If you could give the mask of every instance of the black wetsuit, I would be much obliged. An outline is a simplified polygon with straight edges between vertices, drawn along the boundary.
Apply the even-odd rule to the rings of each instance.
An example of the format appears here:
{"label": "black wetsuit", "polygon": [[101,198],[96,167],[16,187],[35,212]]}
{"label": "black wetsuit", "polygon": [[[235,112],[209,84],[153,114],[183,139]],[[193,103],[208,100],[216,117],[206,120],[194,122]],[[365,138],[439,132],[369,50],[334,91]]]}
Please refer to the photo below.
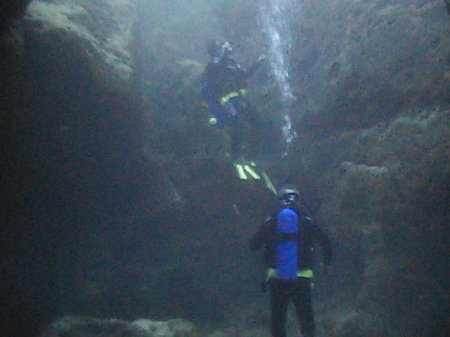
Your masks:
{"label": "black wetsuit", "polygon": [[[286,320],[288,304],[290,299],[293,300],[303,336],[308,337],[314,337],[315,331],[314,317],[311,300],[311,278],[303,277],[299,277],[294,280],[285,280],[274,278],[269,280],[270,297],[272,318],[271,319],[273,337],[286,337]],[[328,266],[331,261],[331,244],[329,238],[314,224],[312,219],[302,212],[293,204],[289,204],[289,208],[297,212],[299,225],[298,246],[298,270],[307,270],[312,268],[314,248],[314,244],[318,243],[322,248],[324,256],[324,264]],[[265,248],[264,259],[268,268],[275,268],[276,262],[276,247],[280,241],[276,233],[277,224],[276,221],[278,212],[287,206],[286,203],[280,205],[270,218],[268,218],[259,231],[255,234],[250,243],[250,249],[255,250]]]}
{"label": "black wetsuit", "polygon": [[[255,110],[244,97],[243,91],[247,86],[247,79],[252,76],[259,67],[260,63],[256,63],[247,71],[241,68],[239,64],[229,55],[226,55],[216,62],[210,62],[206,67],[203,77],[202,92],[203,98],[208,104],[212,113],[217,119],[220,126],[225,126],[229,128],[231,143],[231,150],[233,157],[237,158],[240,153],[245,131],[242,118],[254,126],[258,123]],[[232,93],[238,93],[239,95],[229,98],[226,104],[220,101]]]}

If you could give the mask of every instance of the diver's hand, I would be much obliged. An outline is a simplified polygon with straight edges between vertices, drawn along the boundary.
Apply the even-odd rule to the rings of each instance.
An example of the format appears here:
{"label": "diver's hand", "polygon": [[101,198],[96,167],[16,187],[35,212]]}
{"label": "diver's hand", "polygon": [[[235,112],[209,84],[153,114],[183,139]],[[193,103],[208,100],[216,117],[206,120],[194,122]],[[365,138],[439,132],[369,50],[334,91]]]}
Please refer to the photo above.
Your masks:
{"label": "diver's hand", "polygon": [[217,119],[215,117],[211,117],[208,121],[208,124],[211,126],[216,126],[217,124]]}

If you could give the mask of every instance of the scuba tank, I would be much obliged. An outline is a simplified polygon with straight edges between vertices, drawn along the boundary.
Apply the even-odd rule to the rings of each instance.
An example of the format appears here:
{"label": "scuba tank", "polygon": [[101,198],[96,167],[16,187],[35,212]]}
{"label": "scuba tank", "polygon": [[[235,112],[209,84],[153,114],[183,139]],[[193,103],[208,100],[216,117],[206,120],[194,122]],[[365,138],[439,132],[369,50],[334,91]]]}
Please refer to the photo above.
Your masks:
{"label": "scuba tank", "polygon": [[289,208],[285,208],[278,213],[277,218],[277,224],[276,233],[279,238],[276,250],[276,270],[278,279],[297,279],[298,259],[298,244],[299,246],[298,237],[299,229],[298,216],[296,212]]}

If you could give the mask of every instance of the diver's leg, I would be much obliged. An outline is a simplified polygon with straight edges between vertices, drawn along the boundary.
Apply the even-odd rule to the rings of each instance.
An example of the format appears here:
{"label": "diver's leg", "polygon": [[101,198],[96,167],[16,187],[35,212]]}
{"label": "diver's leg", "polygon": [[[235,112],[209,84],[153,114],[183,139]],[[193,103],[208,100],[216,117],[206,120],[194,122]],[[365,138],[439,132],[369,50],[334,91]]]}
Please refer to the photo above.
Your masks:
{"label": "diver's leg", "polygon": [[231,148],[232,155],[234,160],[236,160],[243,155],[242,147],[243,139],[243,131],[241,125],[241,121],[240,121],[238,116],[231,118],[230,127]]}
{"label": "diver's leg", "polygon": [[299,323],[301,328],[302,334],[305,337],[314,337],[315,333],[315,328],[314,315],[312,306],[311,293],[311,280],[308,278],[300,277],[297,282],[295,291],[293,295],[293,299]]}
{"label": "diver's leg", "polygon": [[273,279],[270,283],[270,295],[271,315],[271,319],[272,337],[286,337],[286,321],[288,305],[289,293],[287,290],[285,285]]}
{"label": "diver's leg", "polygon": [[253,105],[243,98],[238,101],[239,110],[243,120],[245,120],[245,127],[243,127],[243,134],[245,138],[243,141],[251,147],[249,149],[251,153],[253,158],[259,154],[260,155],[264,152],[263,145],[265,141],[263,134],[265,129],[266,130],[270,129],[264,124],[263,120],[256,110]]}
{"label": "diver's leg", "polygon": [[256,108],[250,103],[246,100],[242,98],[239,102],[239,106],[243,116],[249,124],[250,124],[254,127],[258,127],[261,126],[261,118],[259,118]]}

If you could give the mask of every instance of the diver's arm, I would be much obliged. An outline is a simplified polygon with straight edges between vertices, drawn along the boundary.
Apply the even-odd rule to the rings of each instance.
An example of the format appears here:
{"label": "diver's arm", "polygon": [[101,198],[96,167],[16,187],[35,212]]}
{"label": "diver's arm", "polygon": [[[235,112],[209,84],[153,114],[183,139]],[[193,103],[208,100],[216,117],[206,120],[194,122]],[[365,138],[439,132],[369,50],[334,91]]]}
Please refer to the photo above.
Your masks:
{"label": "diver's arm", "polygon": [[321,247],[323,252],[323,261],[324,265],[330,265],[332,257],[332,247],[331,242],[328,236],[316,225],[312,223],[313,233],[315,241],[317,241]]}
{"label": "diver's arm", "polygon": [[257,250],[263,247],[268,243],[270,235],[271,227],[271,222],[273,221],[273,217],[269,217],[264,223],[259,230],[258,230],[250,241],[250,250]]}
{"label": "diver's arm", "polygon": [[258,70],[265,59],[266,59],[265,56],[260,56],[257,61],[257,62],[252,65],[246,72],[246,79],[247,79],[253,76]]}
{"label": "diver's arm", "polygon": [[214,65],[211,63],[207,65],[205,70],[201,78],[201,93],[203,105],[208,106],[210,115],[209,122],[210,125],[217,125],[220,129],[223,125],[223,121],[222,114],[217,92],[217,87],[214,80]]}
{"label": "diver's arm", "polygon": [[202,86],[202,100],[204,104],[208,107],[210,115],[209,124],[212,126],[216,125],[221,129],[224,125],[221,106],[209,83],[210,82],[205,81]]}

